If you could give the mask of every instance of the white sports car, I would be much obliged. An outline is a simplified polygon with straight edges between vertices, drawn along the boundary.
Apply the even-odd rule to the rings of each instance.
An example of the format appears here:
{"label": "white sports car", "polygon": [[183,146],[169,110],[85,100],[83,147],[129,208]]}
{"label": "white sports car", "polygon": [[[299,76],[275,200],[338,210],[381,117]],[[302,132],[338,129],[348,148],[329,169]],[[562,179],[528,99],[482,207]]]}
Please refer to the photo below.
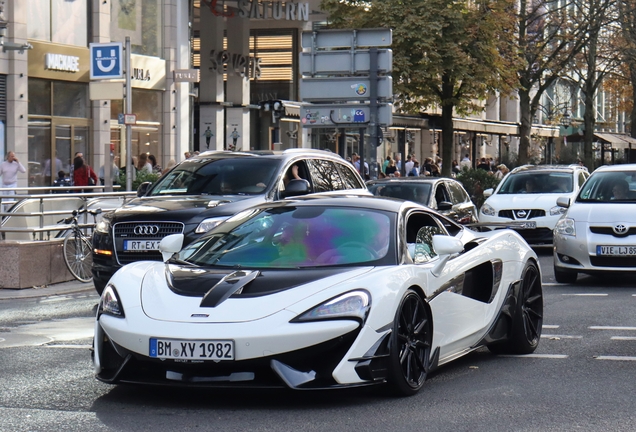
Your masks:
{"label": "white sports car", "polygon": [[538,347],[542,325],[543,303],[540,270],[536,254],[515,231],[503,229],[483,233],[472,231],[421,205],[389,198],[353,196],[327,197],[322,195],[264,204],[237,214],[182,250],[182,234],[164,237],[160,248],[166,262],[135,262],[120,269],[108,283],[101,298],[96,319],[93,356],[97,379],[109,383],[138,383],[230,387],[288,387],[294,389],[321,389],[386,383],[399,394],[408,395],[418,392],[431,370],[485,345],[495,353],[531,353]]}

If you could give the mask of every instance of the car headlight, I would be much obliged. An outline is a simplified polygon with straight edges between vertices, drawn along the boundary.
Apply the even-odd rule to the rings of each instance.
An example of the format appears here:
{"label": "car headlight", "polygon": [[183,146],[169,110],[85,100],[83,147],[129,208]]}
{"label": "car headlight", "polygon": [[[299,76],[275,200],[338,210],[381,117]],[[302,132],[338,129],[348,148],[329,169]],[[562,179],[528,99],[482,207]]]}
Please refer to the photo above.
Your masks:
{"label": "car headlight", "polygon": [[123,307],[119,298],[116,290],[114,286],[109,283],[104,290],[101,297],[98,309],[98,315],[103,314],[111,315],[111,316],[123,318],[125,316],[124,312]]}
{"label": "car headlight", "polygon": [[325,302],[303,313],[292,320],[291,322],[307,322],[323,320],[346,319],[353,319],[357,321],[364,322],[368,314],[371,303],[371,298],[369,292],[362,290],[356,290],[341,295]]}
{"label": "car headlight", "polygon": [[208,232],[209,231],[217,226],[228,218],[228,216],[223,216],[221,217],[209,218],[202,221],[196,228],[195,233],[199,234]]}
{"label": "car headlight", "polygon": [[555,232],[564,235],[572,236],[576,236],[575,220],[571,218],[562,218],[557,221],[555,228]]}
{"label": "car headlight", "polygon": [[484,203],[481,208],[480,210],[482,214],[489,216],[495,216],[496,214],[496,212],[494,208],[486,203]]}
{"label": "car headlight", "polygon": [[110,230],[111,224],[110,220],[103,218],[101,218],[97,223],[95,227],[96,231],[101,233],[108,234]]}
{"label": "car headlight", "polygon": [[555,206],[551,208],[549,212],[551,216],[561,215],[565,213],[567,210],[568,209],[563,207],[557,206]]}

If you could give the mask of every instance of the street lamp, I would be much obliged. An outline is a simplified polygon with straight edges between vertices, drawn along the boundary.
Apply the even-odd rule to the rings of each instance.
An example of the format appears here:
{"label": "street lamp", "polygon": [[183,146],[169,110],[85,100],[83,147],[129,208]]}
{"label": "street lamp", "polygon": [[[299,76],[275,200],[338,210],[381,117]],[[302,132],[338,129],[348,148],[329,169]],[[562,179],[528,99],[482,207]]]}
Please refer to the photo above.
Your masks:
{"label": "street lamp", "polygon": [[561,124],[564,128],[568,128],[571,124],[572,123],[571,116],[568,111],[568,105],[566,102],[565,106],[564,113],[561,119]]}
{"label": "street lamp", "polygon": [[5,38],[7,37],[8,33],[8,23],[4,16],[4,1],[0,1],[0,46],[2,46],[3,52],[12,51],[18,51],[22,54],[26,50],[32,49],[33,47],[29,42],[22,44],[11,42],[5,42]]}

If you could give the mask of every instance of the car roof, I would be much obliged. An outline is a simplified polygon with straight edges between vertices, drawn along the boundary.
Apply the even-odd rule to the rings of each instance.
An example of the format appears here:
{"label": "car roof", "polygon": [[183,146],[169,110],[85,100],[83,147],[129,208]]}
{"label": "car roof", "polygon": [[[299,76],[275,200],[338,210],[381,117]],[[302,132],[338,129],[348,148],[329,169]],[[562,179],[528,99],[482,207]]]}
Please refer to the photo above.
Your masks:
{"label": "car roof", "polygon": [[345,195],[336,194],[322,193],[289,198],[280,201],[272,202],[261,206],[312,206],[317,205],[351,207],[369,209],[373,209],[398,213],[409,208],[414,208],[423,209],[431,213],[438,214],[438,213],[429,208],[419,204],[412,202],[389,197],[384,197],[368,195],[349,194]]}
{"label": "car roof", "polygon": [[605,165],[598,168],[593,172],[613,172],[632,171],[636,171],[636,164],[619,164],[617,165]]}
{"label": "car roof", "polygon": [[557,171],[566,172],[573,172],[579,170],[587,171],[587,168],[576,164],[570,165],[525,165],[515,168],[510,172],[511,174],[523,172],[530,172],[549,171],[553,172]]}
{"label": "car roof", "polygon": [[258,157],[269,159],[286,160],[292,159],[297,157],[312,158],[324,158],[341,161],[347,161],[339,155],[330,151],[314,149],[299,149],[295,148],[281,151],[258,150],[250,151],[206,151],[196,156],[193,156],[186,160],[207,159],[228,159],[235,158]]}
{"label": "car roof", "polygon": [[457,181],[449,178],[437,177],[422,177],[412,176],[410,177],[395,177],[380,179],[370,180],[365,183],[369,185],[391,183],[434,183],[445,180]]}

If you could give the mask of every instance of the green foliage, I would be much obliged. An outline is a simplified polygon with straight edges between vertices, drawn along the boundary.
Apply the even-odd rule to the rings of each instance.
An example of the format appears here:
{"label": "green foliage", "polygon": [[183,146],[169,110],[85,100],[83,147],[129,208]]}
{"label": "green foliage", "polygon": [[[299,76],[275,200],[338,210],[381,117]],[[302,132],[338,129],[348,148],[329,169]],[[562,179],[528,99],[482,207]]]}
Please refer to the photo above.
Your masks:
{"label": "green foliage", "polygon": [[475,205],[479,208],[484,203],[485,199],[483,195],[483,190],[491,188],[495,188],[498,184],[500,180],[493,175],[494,173],[486,171],[482,169],[472,169],[464,168],[457,176],[456,178],[464,187],[470,196]]}
{"label": "green foliage", "polygon": [[[135,177],[132,182],[132,190],[136,191],[140,184],[144,182],[149,182],[153,183],[157,181],[161,175],[158,173],[149,173],[145,171],[138,171],[135,169],[136,172]],[[120,170],[119,183],[124,189],[126,186],[126,173],[124,169]]]}

